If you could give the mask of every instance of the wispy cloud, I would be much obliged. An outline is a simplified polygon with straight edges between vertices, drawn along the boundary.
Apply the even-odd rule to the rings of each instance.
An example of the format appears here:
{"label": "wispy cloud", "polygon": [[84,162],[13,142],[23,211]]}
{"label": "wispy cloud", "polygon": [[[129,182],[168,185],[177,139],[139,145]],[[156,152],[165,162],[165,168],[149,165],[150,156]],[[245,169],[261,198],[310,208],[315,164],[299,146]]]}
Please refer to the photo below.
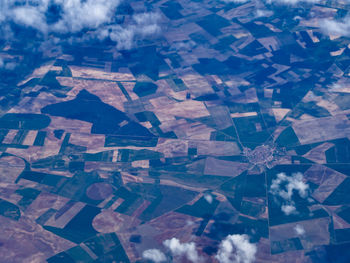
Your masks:
{"label": "wispy cloud", "polygon": [[17,65],[17,63],[13,62],[9,61],[11,62],[7,62],[3,60],[4,59],[0,57],[0,69],[11,70],[15,69]]}
{"label": "wispy cloud", "polygon": [[236,234],[234,235],[228,235],[220,244],[218,252],[215,258],[221,263],[250,263],[254,262],[257,249],[256,244],[250,243],[248,235],[240,235]]}
{"label": "wispy cloud", "polygon": [[287,215],[291,215],[289,214],[297,213],[295,203],[292,199],[294,192],[298,193],[300,197],[304,198],[308,198],[309,189],[309,185],[303,181],[303,177],[302,173],[295,173],[291,175],[293,176],[288,176],[284,173],[279,173],[276,179],[273,180],[270,189],[270,193],[283,199],[283,203],[280,209]]}

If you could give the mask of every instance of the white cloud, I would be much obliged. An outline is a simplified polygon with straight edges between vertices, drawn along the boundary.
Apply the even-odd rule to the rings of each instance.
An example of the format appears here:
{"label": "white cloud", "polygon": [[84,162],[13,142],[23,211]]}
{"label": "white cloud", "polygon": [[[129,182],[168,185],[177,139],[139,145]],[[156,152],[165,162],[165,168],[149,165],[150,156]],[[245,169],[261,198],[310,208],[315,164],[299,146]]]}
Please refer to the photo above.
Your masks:
{"label": "white cloud", "polygon": [[255,259],[255,255],[257,251],[256,245],[249,242],[249,239],[247,235],[240,235],[236,234],[234,235],[228,235],[220,244],[218,252],[215,258],[221,263],[252,263]]}
{"label": "white cloud", "polygon": [[106,38],[108,37],[113,41],[117,42],[117,48],[120,49],[130,49],[133,45],[134,41],[135,33],[134,27],[122,27],[118,25],[113,25],[106,28],[102,29],[103,31],[102,36],[100,33],[99,37],[101,40]]}
{"label": "white cloud", "polygon": [[303,181],[303,175],[300,173],[295,173],[291,175],[293,176],[288,176],[284,173],[279,173],[276,179],[273,180],[270,189],[270,193],[277,196],[281,197],[284,201],[280,209],[287,215],[294,214],[292,213],[297,213],[293,199],[292,199],[294,192],[298,193],[301,198],[307,198],[309,193],[309,185]]}
{"label": "white cloud", "polygon": [[273,15],[273,11],[269,10],[262,9],[258,9],[257,11],[256,9],[255,16],[258,17],[268,17]]}
{"label": "white cloud", "polygon": [[157,13],[143,13],[141,14],[137,14],[132,17],[133,23],[124,26],[118,25],[114,25],[103,27],[95,32],[96,37],[101,40],[102,40],[108,37],[113,41],[117,42],[117,49],[128,49],[132,48],[134,43],[137,39],[151,36],[156,35],[160,33],[161,29],[158,23],[160,19],[160,15]]}
{"label": "white cloud", "polygon": [[149,250],[145,250],[142,254],[142,257],[147,260],[150,260],[156,263],[158,263],[166,261],[166,257],[164,253],[157,249],[147,249]]}
{"label": "white cloud", "polygon": [[222,2],[229,3],[244,3],[249,1],[251,0],[221,0]]}
{"label": "white cloud", "polygon": [[[271,190],[270,188],[271,193],[276,194],[287,200],[287,199],[291,199],[294,190],[298,191],[299,195],[304,198],[307,196],[309,187],[308,184],[304,183],[303,181],[303,177],[302,173],[299,172],[297,173],[292,174],[292,176],[288,176],[284,173],[280,173],[276,176],[278,177],[272,181]],[[283,184],[286,183],[285,188],[287,189],[285,190],[281,189],[281,185]]]}
{"label": "white cloud", "polygon": [[35,7],[29,6],[23,6],[19,7],[13,8],[12,12],[12,18],[14,22],[20,25],[31,27],[38,30],[42,32],[47,32],[47,26],[45,17],[44,13],[40,11],[40,9]]}
{"label": "white cloud", "polygon": [[[117,43],[117,49],[127,49],[132,48],[135,41],[160,33],[160,27],[158,23],[161,17],[158,13],[147,13],[135,14],[130,19],[126,19],[127,23],[123,24],[115,24],[115,12],[117,8],[122,0],[33,0],[29,1],[23,0],[16,1],[4,0],[0,0],[0,27],[3,35],[6,35],[8,39],[14,36],[9,31],[11,23],[35,29],[46,39],[48,39],[48,35],[73,34],[87,30],[89,32],[81,37],[69,37],[65,36],[64,40],[86,41],[92,38],[102,40],[108,37]],[[60,11],[56,21],[48,24],[46,16],[51,4],[56,5]]]}
{"label": "white cloud", "polygon": [[[46,34],[50,32],[67,33],[73,33],[78,32],[85,28],[92,29],[98,28],[99,26],[112,20],[115,11],[121,0],[111,0],[107,1],[103,0],[87,0],[83,1],[79,0],[46,0],[18,1],[0,0],[0,6],[3,11],[0,17],[0,21],[12,21],[18,24],[33,28],[38,30],[42,33]],[[45,13],[49,10],[50,4],[53,4],[60,7],[62,13],[60,19],[51,25],[47,24]]]}
{"label": "white cloud", "polygon": [[[304,2],[305,3],[317,3],[321,1],[322,0],[265,0],[266,3],[271,4],[281,4],[292,5],[296,5],[296,4]],[[251,1],[249,0],[221,0],[222,2],[229,3],[245,3]]]}
{"label": "white cloud", "polygon": [[294,228],[295,233],[300,236],[305,234],[305,230],[302,225],[297,224]]}
{"label": "white cloud", "polygon": [[78,32],[85,28],[93,29],[97,28],[102,24],[110,22],[113,17],[114,12],[121,0],[111,0],[107,1],[103,0],[88,0],[84,1],[78,0],[55,0],[55,2],[61,6],[63,10],[62,18],[58,22],[53,25],[53,30],[59,32]]}
{"label": "white cloud", "polygon": [[350,16],[347,16],[341,20],[337,20],[325,19],[319,22],[322,30],[325,34],[331,35],[350,36]]}
{"label": "white cloud", "polygon": [[197,252],[195,243],[194,242],[186,243],[181,243],[177,238],[174,238],[166,240],[163,243],[164,246],[168,248],[173,256],[178,257],[185,257],[190,261],[195,263],[200,261],[200,258]]}
{"label": "white cloud", "polygon": [[210,204],[213,202],[213,198],[212,195],[208,194],[205,194],[204,197],[206,201]]}
{"label": "white cloud", "polygon": [[[257,249],[256,244],[250,243],[248,235],[242,235],[237,234],[233,235],[229,235],[223,240],[220,242],[219,249],[215,257],[219,263],[250,263],[254,262]],[[194,263],[202,262],[204,259],[200,257],[197,251],[195,242],[182,243],[176,238],[172,238],[167,240],[162,243],[169,251],[172,256],[176,258],[176,262],[185,259]],[[143,259],[151,260],[157,263],[163,262],[167,260],[166,255],[161,251],[157,249],[147,249],[142,254]]]}
{"label": "white cloud", "polygon": [[317,3],[321,1],[322,0],[266,0],[266,2],[270,4],[274,3],[278,4],[295,5],[299,3]]}
{"label": "white cloud", "polygon": [[283,205],[281,206],[281,210],[287,215],[295,214],[297,213],[296,208],[294,205],[294,203],[292,204],[287,205]]}

